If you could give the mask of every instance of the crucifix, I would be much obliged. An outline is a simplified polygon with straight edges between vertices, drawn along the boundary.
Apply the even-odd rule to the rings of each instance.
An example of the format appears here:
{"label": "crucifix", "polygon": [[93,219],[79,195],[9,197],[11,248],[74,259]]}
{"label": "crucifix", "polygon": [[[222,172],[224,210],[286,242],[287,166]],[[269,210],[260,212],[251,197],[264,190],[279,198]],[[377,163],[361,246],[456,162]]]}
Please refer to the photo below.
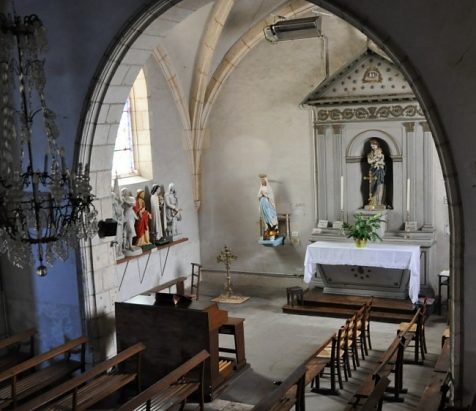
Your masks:
{"label": "crucifix", "polygon": [[372,186],[374,181],[377,180],[377,176],[376,178],[373,173],[369,170],[368,175],[368,176],[363,177],[364,180],[368,180],[369,182],[369,192],[368,205],[371,206],[375,206],[375,199],[373,195],[372,194]]}
{"label": "crucifix", "polygon": [[225,244],[224,248],[217,257],[217,262],[223,262],[225,266],[226,272],[226,280],[224,292],[226,297],[231,297],[232,295],[231,277],[230,272],[231,261],[237,260],[237,257],[231,253],[231,251]]}

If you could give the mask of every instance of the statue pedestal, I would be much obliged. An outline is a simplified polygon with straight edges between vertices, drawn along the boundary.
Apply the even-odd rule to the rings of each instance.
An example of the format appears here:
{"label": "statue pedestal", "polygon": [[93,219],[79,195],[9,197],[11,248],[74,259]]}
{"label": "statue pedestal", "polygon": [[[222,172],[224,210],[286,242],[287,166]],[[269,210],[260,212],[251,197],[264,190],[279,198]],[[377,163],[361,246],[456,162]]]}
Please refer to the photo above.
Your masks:
{"label": "statue pedestal", "polygon": [[136,247],[134,245],[132,250],[127,249],[123,250],[124,255],[125,257],[129,257],[134,256],[141,255],[143,251],[140,247]]}

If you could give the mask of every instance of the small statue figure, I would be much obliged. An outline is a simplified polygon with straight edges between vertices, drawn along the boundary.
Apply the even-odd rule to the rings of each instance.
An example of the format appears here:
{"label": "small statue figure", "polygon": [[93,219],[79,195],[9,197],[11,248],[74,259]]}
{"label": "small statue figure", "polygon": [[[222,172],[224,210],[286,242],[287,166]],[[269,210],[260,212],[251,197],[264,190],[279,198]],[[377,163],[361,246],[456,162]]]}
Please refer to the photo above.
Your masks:
{"label": "small statue figure", "polygon": [[385,201],[384,197],[385,189],[385,160],[383,152],[378,140],[373,138],[369,141],[371,149],[367,156],[367,161],[369,165],[369,175],[363,179],[369,180],[369,191],[368,208],[376,209],[385,208]]}
{"label": "small statue figure", "polygon": [[116,239],[114,244],[115,248],[116,258],[121,258],[124,256],[123,251],[124,233],[123,229],[124,221],[124,211],[123,204],[116,178],[114,186],[114,190],[111,192],[113,201],[112,203],[114,218],[117,222],[117,226]]}
{"label": "small statue figure", "polygon": [[279,235],[278,225],[278,221],[274,198],[274,194],[272,189],[270,185],[266,174],[259,174],[260,182],[260,186],[258,194],[259,207],[260,211],[261,218],[265,225],[265,229],[263,235],[263,240],[274,240],[277,235]]}
{"label": "small statue figure", "polygon": [[123,200],[122,204],[124,209],[124,230],[123,252],[125,256],[138,255],[142,253],[142,249],[133,245],[133,240],[136,235],[135,227],[135,223],[138,218],[133,208],[135,206],[136,200],[131,194],[127,188],[123,188],[121,191],[121,196]]}
{"label": "small statue figure", "polygon": [[124,215],[123,200],[119,188],[118,178],[116,174],[114,181],[114,185],[112,193],[112,200],[113,214],[114,218],[117,222],[116,240],[114,244],[115,248],[115,252],[116,258],[121,258],[124,256],[123,252],[124,234],[123,230],[124,220]]}
{"label": "small statue figure", "polygon": [[178,234],[177,221],[181,221],[181,211],[182,211],[179,207],[178,199],[176,194],[175,183],[170,183],[168,187],[168,191],[165,195],[166,216],[167,222],[167,236],[173,236]]}
{"label": "small statue figure", "polygon": [[135,221],[136,241],[136,245],[140,247],[150,245],[149,226],[149,221],[152,217],[148,210],[147,210],[145,206],[144,193],[145,193],[143,189],[138,189],[137,192],[135,205],[134,205],[133,209],[138,219]]}
{"label": "small statue figure", "polygon": [[166,228],[165,213],[165,206],[164,191],[163,186],[156,184],[152,186],[150,201],[151,205],[151,213],[152,217],[151,224],[151,229],[152,237],[156,245],[157,244],[163,244],[166,242],[165,238],[166,234],[165,232]]}

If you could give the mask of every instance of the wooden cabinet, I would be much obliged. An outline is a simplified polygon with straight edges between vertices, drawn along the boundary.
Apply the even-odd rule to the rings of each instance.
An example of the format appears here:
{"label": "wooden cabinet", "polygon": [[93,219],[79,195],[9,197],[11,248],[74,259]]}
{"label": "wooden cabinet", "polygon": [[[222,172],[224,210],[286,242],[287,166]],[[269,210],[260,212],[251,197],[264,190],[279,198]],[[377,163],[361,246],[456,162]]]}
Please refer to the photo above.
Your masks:
{"label": "wooden cabinet", "polygon": [[140,341],[144,343],[146,347],[143,357],[143,363],[142,386],[148,386],[155,382],[204,349],[209,352],[210,357],[205,366],[205,396],[208,401],[212,400],[217,390],[232,373],[233,363],[227,364],[219,360],[218,339],[218,329],[229,320],[227,311],[219,310],[217,303],[206,301],[194,301],[187,305],[166,304],[166,297],[160,305],[155,305],[155,295],[146,296],[140,295],[129,300],[115,305],[116,320],[117,348],[118,352]]}

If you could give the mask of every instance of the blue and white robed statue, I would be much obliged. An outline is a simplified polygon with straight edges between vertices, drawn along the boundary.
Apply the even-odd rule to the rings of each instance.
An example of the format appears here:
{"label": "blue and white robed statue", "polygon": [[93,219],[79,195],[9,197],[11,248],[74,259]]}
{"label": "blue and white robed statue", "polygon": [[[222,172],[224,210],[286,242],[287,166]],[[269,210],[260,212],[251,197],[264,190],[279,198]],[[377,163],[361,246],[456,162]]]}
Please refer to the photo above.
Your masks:
{"label": "blue and white robed statue", "polygon": [[264,224],[264,231],[262,234],[263,240],[272,240],[279,235],[278,225],[278,221],[273,191],[270,185],[266,174],[259,174],[260,182],[260,186],[258,194],[259,207],[260,211],[261,219]]}

